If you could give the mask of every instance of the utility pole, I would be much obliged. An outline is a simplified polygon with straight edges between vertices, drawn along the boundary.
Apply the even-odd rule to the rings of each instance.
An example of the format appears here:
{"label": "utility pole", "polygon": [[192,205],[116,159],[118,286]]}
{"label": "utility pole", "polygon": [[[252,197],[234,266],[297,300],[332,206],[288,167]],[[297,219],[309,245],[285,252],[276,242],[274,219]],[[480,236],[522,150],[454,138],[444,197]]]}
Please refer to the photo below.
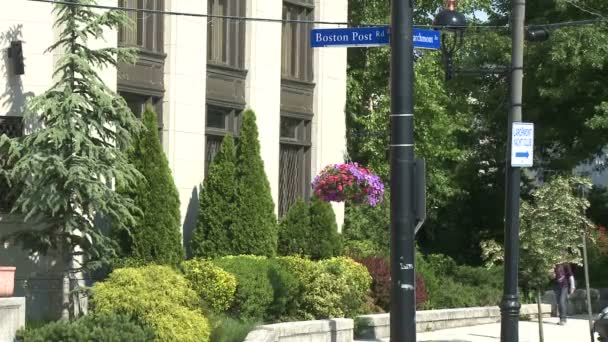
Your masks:
{"label": "utility pole", "polygon": [[518,297],[518,270],[519,248],[519,219],[520,197],[520,168],[511,166],[512,130],[513,123],[522,121],[523,58],[524,36],[525,0],[512,0],[511,26],[512,40],[512,60],[510,84],[510,108],[508,122],[508,135],[506,175],[505,236],[505,258],[504,281],[504,291],[501,306],[501,342],[519,342],[518,328],[520,305]]}
{"label": "utility pole", "polygon": [[416,342],[415,275],[415,226],[414,187],[414,104],[413,100],[414,82],[413,45],[413,14],[414,0],[391,0],[391,107],[390,122],[391,132],[390,147],[391,171],[390,175],[391,203],[391,250],[390,254],[391,280],[390,341],[402,342]]}

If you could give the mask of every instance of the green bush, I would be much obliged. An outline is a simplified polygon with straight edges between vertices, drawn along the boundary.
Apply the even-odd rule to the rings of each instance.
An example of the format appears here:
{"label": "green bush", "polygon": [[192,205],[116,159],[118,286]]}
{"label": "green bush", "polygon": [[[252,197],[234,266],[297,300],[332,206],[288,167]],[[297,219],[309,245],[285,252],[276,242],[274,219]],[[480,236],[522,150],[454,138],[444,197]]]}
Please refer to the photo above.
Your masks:
{"label": "green bush", "polygon": [[247,109],[242,115],[242,120],[239,141],[237,148],[237,162],[238,198],[237,221],[232,239],[236,254],[243,254],[274,256],[277,250],[277,240],[278,228],[277,221],[274,211],[275,206],[270,191],[270,186],[264,168],[264,164],[260,154],[260,148],[255,113]]}
{"label": "green bush", "polygon": [[357,263],[352,259],[344,257],[336,257],[334,258],[321,261],[319,263],[323,271],[328,273],[333,277],[337,291],[341,299],[341,307],[344,313],[345,317],[355,317],[356,315],[364,313],[364,309],[366,306],[368,296],[371,287],[372,279],[365,266]]}
{"label": "green bush", "polygon": [[185,276],[190,282],[191,286],[199,295],[205,306],[209,307],[214,313],[220,313],[228,310],[233,302],[237,284],[236,279],[233,275],[216,266],[210,261],[199,259],[194,259],[183,262],[181,266],[183,272]]}
{"label": "green bush", "polygon": [[154,333],[150,328],[141,326],[132,321],[128,316],[122,315],[89,315],[72,322],[64,321],[52,322],[37,328],[30,328],[18,330],[15,342],[44,342],[51,341],[74,342],[88,341],[107,342],[125,341],[136,342],[147,342],[154,339]]}
{"label": "green bush", "polygon": [[311,199],[310,212],[310,222],[311,228],[309,242],[309,252],[307,253],[313,260],[317,260],[329,258],[340,255],[342,250],[341,245],[341,237],[338,232],[335,214],[331,205],[315,197]]}
{"label": "green bush", "polygon": [[276,260],[258,256],[228,256],[214,261],[215,264],[236,277],[237,285],[234,302],[230,310],[234,315],[246,320],[278,321],[287,320],[295,316],[298,305],[297,300],[301,297],[302,286],[294,275],[282,268]]}
{"label": "green bush", "polygon": [[489,306],[498,305],[502,295],[502,269],[497,267],[489,270],[484,268],[458,265],[454,260],[447,256],[436,254],[425,256],[418,254],[416,260],[417,270],[424,277],[428,298],[424,305],[424,309],[437,309],[466,307]]}
{"label": "green bush", "polygon": [[199,257],[216,257],[235,254],[232,238],[235,233],[235,219],[234,215],[237,209],[236,153],[233,139],[231,135],[225,135],[220,150],[215,157],[208,173],[204,180],[199,196],[199,212],[197,225],[192,237],[191,246],[193,255]]}
{"label": "green bush", "polygon": [[[385,200],[374,207],[347,204],[345,210],[345,219],[342,231],[343,238],[345,245],[353,247],[352,241],[359,241],[364,243],[366,248],[373,250],[373,254],[361,255],[352,255],[357,257],[376,256],[388,256],[390,248],[390,202],[388,190],[385,194]],[[361,246],[361,243],[355,246]]]}
{"label": "green bush", "polygon": [[227,316],[222,316],[214,320],[214,327],[211,336],[211,342],[240,342],[244,341],[248,333],[254,329],[261,322],[253,321],[244,321]]}
{"label": "green bush", "polygon": [[210,331],[208,321],[198,308],[200,301],[195,291],[190,288],[188,280],[167,266],[148,266],[139,268],[127,268],[114,270],[105,281],[96,283],[91,290],[92,297],[91,302],[93,312],[103,314],[119,313],[130,315],[147,325],[153,328],[157,341],[200,341],[205,342],[209,340]]}
{"label": "green bush", "polygon": [[344,292],[343,283],[336,282],[332,274],[325,272],[319,263],[306,259],[294,256],[277,258],[281,266],[294,275],[303,286],[303,288],[299,302],[299,307],[296,313],[297,320],[309,320],[330,318],[337,317],[344,317],[341,294]]}
{"label": "green bush", "polygon": [[302,200],[297,200],[291,207],[279,225],[278,246],[278,254],[286,256],[289,255],[308,255],[309,251],[309,246],[311,238],[311,222],[308,204]]}
{"label": "green bush", "polygon": [[129,196],[141,210],[143,216],[138,217],[136,226],[127,231],[114,231],[112,234],[119,243],[124,255],[147,262],[177,265],[183,260],[185,254],[182,246],[181,235],[181,221],[179,195],[174,183],[168,163],[159,140],[156,114],[149,105],[143,114],[142,120],[146,128],[136,138],[128,155],[130,161],[144,177],[134,188],[119,188],[120,192]]}

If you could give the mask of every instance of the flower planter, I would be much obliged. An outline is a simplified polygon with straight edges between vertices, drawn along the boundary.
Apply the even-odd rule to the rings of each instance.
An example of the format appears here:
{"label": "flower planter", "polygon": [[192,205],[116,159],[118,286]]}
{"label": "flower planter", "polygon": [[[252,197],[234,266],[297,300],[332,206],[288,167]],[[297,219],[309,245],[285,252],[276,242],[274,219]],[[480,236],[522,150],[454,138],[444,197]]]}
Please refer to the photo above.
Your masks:
{"label": "flower planter", "polygon": [[14,290],[14,278],[16,267],[6,266],[0,266],[0,297],[12,297]]}
{"label": "flower planter", "polygon": [[353,203],[366,204],[374,206],[382,201],[384,197],[384,186],[378,176],[374,174],[369,170],[355,163],[347,163],[343,164],[334,164],[326,166],[315,178],[311,185],[316,196],[322,200],[328,202],[339,202],[350,201]]}

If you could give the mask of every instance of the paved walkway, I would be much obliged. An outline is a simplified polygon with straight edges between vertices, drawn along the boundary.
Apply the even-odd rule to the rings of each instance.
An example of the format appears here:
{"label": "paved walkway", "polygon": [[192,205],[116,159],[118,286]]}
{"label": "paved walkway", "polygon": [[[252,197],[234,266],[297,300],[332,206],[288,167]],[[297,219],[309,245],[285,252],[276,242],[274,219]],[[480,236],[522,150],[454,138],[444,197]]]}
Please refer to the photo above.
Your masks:
{"label": "paved walkway", "polygon": [[[500,323],[490,324],[441,330],[425,333],[417,333],[417,342],[500,342]],[[543,320],[544,342],[590,342],[589,324],[585,317],[579,316],[574,318],[569,318],[565,326],[557,326],[558,318],[547,318]],[[521,321],[519,325],[519,342],[539,342],[538,321]]]}

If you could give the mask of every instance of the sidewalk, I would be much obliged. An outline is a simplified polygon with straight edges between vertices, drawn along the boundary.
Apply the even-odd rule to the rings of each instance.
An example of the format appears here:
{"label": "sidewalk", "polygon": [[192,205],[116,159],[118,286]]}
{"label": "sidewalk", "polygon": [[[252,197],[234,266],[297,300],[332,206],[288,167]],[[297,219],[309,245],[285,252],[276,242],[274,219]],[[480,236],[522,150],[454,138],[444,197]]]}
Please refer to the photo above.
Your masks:
{"label": "sidewalk", "polygon": [[[500,323],[441,330],[425,333],[417,333],[417,342],[496,342],[500,341]],[[566,326],[557,326],[558,318],[546,318],[543,320],[544,342],[590,342],[589,324],[586,316],[579,316],[568,319]],[[537,321],[520,321],[519,326],[519,342],[538,342],[539,338],[538,325]]]}

